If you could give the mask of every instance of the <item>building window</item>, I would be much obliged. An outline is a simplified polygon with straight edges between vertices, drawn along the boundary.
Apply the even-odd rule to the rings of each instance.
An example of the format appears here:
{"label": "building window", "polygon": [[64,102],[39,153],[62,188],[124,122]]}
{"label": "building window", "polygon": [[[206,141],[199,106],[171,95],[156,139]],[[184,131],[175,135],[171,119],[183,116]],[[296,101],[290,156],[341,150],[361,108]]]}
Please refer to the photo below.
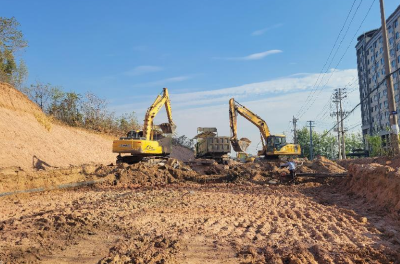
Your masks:
{"label": "building window", "polygon": [[397,59],[398,61],[399,64],[400,62],[400,54]]}
{"label": "building window", "polygon": [[397,51],[399,51],[400,49],[400,41],[397,45]]}
{"label": "building window", "polygon": [[393,78],[396,78],[397,76],[397,72],[394,72],[393,74]]}
{"label": "building window", "polygon": [[382,43],[383,42],[382,35],[379,39],[379,43]]}
{"label": "building window", "polygon": [[391,26],[388,27],[388,32],[391,33],[393,32],[393,30]]}
{"label": "building window", "polygon": [[394,49],[390,49],[390,56],[394,56],[395,54],[395,53]]}
{"label": "building window", "polygon": [[382,46],[380,49],[380,54],[382,54],[383,50]]}
{"label": "building window", "polygon": [[384,96],[388,95],[387,94],[387,90],[384,90],[383,93]]}
{"label": "building window", "polygon": [[396,39],[398,39],[400,37],[400,33],[398,32],[397,31],[395,37],[396,35]]}
{"label": "building window", "polygon": [[395,67],[395,60],[392,60],[391,62],[391,66],[394,67]]}
{"label": "building window", "polygon": [[395,97],[395,101],[398,102],[399,102],[400,96],[400,95],[396,95]]}
{"label": "building window", "polygon": [[378,51],[376,51],[375,56],[377,58],[378,58],[378,54],[379,56]]}
{"label": "building window", "polygon": [[386,107],[388,107],[388,102],[386,100],[384,103],[385,108]]}
{"label": "building window", "polygon": [[398,21],[397,19],[394,23],[394,24],[395,29],[398,25]]}
{"label": "building window", "polygon": [[389,43],[390,45],[393,44],[394,40],[392,36],[389,40]]}
{"label": "building window", "polygon": [[378,47],[377,46],[377,41],[375,41],[373,45],[374,48]]}

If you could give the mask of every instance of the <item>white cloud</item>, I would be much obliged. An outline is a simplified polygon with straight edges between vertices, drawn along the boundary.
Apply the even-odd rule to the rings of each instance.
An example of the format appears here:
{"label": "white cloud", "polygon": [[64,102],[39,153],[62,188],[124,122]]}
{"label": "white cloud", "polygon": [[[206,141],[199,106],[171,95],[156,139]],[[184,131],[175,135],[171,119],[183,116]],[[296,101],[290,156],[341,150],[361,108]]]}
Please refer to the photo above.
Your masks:
{"label": "white cloud", "polygon": [[[286,131],[288,141],[292,141],[289,122],[304,104],[319,74],[311,73],[290,76],[258,83],[252,83],[234,87],[199,92],[175,93],[170,89],[172,112],[174,121],[177,125],[177,133],[191,137],[195,136],[197,127],[206,126],[216,126],[220,136],[229,136],[230,132],[228,116],[228,100],[233,97],[238,101],[260,116],[267,122],[272,133],[278,134]],[[298,122],[298,127],[303,127],[307,120],[315,120],[315,130],[321,132],[332,127],[335,121],[329,114],[329,107],[327,115],[320,114],[332,93],[334,88],[343,87],[354,81],[357,74],[356,69],[330,71],[321,77],[327,80],[330,76],[330,80],[325,89],[320,90],[314,103]],[[244,118],[238,118],[239,137],[248,137],[252,142],[248,150],[255,155],[260,138],[258,129]],[[117,112],[128,112],[123,110],[135,111],[138,115],[138,120],[142,120],[147,107],[152,103],[153,98],[147,98],[148,101],[138,99],[128,105],[119,105]],[[359,101],[359,93],[355,91],[346,97],[345,110],[351,110]],[[360,122],[360,112],[358,108],[345,122],[346,127]],[[162,109],[155,119],[155,124],[167,121],[166,113]],[[324,119],[320,120],[323,115]]]}
{"label": "white cloud", "polygon": [[264,28],[259,30],[253,31],[251,35],[254,36],[259,36],[265,34],[266,32],[276,28],[278,28],[284,25],[282,23],[278,23],[278,24],[273,25],[269,27]]}
{"label": "white cloud", "polygon": [[152,66],[145,65],[141,66],[138,66],[127,71],[123,73],[124,75],[131,76],[136,76],[145,74],[155,72],[161,71],[163,70],[162,68],[157,66]]}
{"label": "white cloud", "polygon": [[[282,93],[294,92],[295,91],[309,90],[313,87],[320,74],[300,73],[302,74],[295,74],[287,77],[256,83],[252,83],[234,87],[196,92],[174,94],[174,101],[179,104],[186,105],[194,104],[199,105],[203,104],[208,104],[226,100],[227,97],[244,98],[248,99],[263,96],[275,96]],[[321,76],[319,80],[327,80],[330,76],[330,80],[324,89],[329,89],[339,87],[343,87],[350,82],[354,80],[354,76],[358,75],[356,69],[351,69],[347,70],[333,70]]]}
{"label": "white cloud", "polygon": [[247,56],[241,57],[217,57],[214,59],[232,60],[246,60],[244,61],[251,60],[258,60],[262,59],[267,56],[274,54],[282,53],[284,51],[280,50],[269,50],[263,52],[251,54]]}

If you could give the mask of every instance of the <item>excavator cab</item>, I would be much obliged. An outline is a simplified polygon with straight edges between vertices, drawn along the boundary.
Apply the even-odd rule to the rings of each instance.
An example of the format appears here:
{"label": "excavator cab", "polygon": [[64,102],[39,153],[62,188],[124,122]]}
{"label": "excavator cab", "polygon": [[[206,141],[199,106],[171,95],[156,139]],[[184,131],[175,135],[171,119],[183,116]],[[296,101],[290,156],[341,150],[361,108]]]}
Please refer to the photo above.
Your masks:
{"label": "excavator cab", "polygon": [[286,145],[287,145],[286,140],[286,136],[284,135],[272,135],[267,138],[267,152],[279,151],[280,149]]}
{"label": "excavator cab", "polygon": [[143,137],[143,131],[129,131],[127,134],[126,140],[127,139],[142,139]]}

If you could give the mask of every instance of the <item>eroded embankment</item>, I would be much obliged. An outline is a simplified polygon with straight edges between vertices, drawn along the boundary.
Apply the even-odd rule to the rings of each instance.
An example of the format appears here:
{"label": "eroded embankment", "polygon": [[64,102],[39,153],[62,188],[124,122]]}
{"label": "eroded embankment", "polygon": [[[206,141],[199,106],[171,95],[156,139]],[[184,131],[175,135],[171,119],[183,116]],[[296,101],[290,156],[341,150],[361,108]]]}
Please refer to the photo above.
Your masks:
{"label": "eroded embankment", "polygon": [[348,192],[357,196],[365,198],[368,203],[388,212],[398,219],[400,219],[400,171],[389,166],[373,163],[371,164],[353,164],[348,166],[349,175],[343,183],[342,183]]}

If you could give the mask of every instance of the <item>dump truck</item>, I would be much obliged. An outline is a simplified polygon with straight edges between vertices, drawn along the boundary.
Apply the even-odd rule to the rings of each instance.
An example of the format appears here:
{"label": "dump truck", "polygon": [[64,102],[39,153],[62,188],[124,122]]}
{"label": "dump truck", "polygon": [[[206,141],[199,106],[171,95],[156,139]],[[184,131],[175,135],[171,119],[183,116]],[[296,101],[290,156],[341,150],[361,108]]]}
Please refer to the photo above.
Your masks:
{"label": "dump truck", "polygon": [[225,163],[229,159],[229,155],[228,155],[231,151],[230,138],[227,136],[218,136],[217,132],[217,128],[213,127],[199,127],[197,130],[197,135],[193,138],[197,140],[195,147],[195,157],[198,158],[209,159],[213,159],[220,163]]}
{"label": "dump truck", "polygon": [[[166,134],[172,134],[175,130],[176,126],[172,119],[172,114],[169,96],[167,88],[163,88],[162,94],[158,95],[156,99],[148,109],[145,116],[143,128],[142,130],[133,130],[128,132],[126,137],[122,137],[118,140],[113,141],[112,151],[118,154],[116,163],[133,163],[141,161],[144,157],[163,157],[167,156],[171,153],[172,145],[172,138]],[[159,125],[154,125],[153,120],[163,105],[165,106],[169,123],[163,123]]]}

